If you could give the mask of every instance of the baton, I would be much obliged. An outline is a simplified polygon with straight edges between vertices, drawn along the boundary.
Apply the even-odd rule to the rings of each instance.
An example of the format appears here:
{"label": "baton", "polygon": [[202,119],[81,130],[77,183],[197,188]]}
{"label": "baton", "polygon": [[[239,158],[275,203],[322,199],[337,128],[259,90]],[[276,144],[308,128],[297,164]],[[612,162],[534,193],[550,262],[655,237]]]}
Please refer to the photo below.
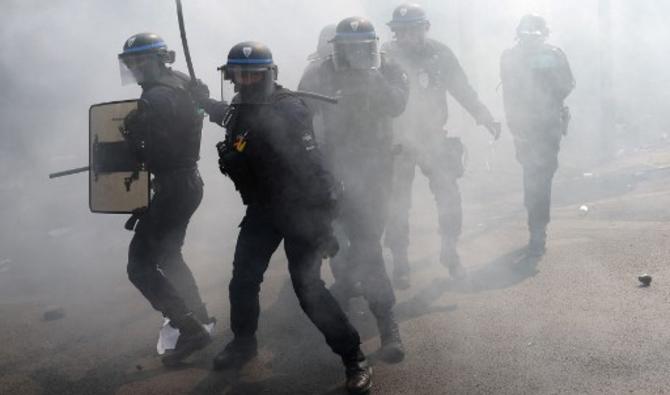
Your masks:
{"label": "baton", "polygon": [[67,170],[49,174],[49,178],[51,179],[80,173],[85,172],[90,170],[90,166],[84,166],[86,167],[81,167]]}
{"label": "baton", "polygon": [[186,35],[181,0],[176,0],[177,14],[180,33],[183,48],[189,74],[192,82],[196,82],[196,78],[191,58],[187,40]]}

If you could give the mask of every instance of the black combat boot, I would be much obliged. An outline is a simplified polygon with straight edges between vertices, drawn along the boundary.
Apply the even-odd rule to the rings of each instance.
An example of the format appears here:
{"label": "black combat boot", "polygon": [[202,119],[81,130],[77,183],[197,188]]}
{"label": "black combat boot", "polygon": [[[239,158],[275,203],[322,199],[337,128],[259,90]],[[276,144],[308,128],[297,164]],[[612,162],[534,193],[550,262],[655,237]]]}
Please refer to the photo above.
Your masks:
{"label": "black combat boot", "polygon": [[377,317],[377,321],[378,329],[380,334],[381,346],[379,353],[382,360],[389,363],[397,363],[403,360],[405,354],[404,347],[401,340],[398,324],[395,320],[392,312],[389,312],[381,317]]}
{"label": "black combat boot", "polygon": [[177,319],[171,320],[171,325],[179,329],[180,333],[175,349],[171,351],[162,358],[162,362],[165,366],[170,367],[178,366],[182,361],[196,351],[205,347],[212,341],[210,335],[205,329],[200,321],[194,317],[191,312]]}
{"label": "black combat boot", "polygon": [[345,366],[346,380],[346,389],[351,394],[364,394],[370,391],[372,387],[372,370],[365,356],[359,348],[353,355],[342,358]]}
{"label": "black combat boot", "polygon": [[257,355],[257,341],[255,336],[250,336],[246,337],[235,337],[231,342],[226,345],[222,351],[217,354],[213,361],[213,370],[219,370],[235,368],[239,368],[252,359]]}
{"label": "black combat boot", "polygon": [[409,288],[411,283],[410,278],[410,270],[408,256],[407,252],[397,251],[393,251],[393,284],[396,289],[401,290],[405,290]]}
{"label": "black combat boot", "polygon": [[467,276],[467,272],[461,264],[456,245],[456,241],[450,238],[444,237],[442,241],[440,260],[443,265],[448,268],[451,277],[456,280],[463,280]]}

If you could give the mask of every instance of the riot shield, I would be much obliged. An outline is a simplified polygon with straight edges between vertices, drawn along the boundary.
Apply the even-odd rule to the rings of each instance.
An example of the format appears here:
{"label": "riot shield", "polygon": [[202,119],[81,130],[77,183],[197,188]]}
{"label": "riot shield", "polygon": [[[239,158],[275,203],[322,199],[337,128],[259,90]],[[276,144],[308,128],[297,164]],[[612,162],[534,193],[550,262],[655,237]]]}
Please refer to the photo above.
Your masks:
{"label": "riot shield", "polygon": [[89,206],[91,211],[95,213],[131,213],[139,209],[148,207],[150,199],[150,175],[144,164],[139,162],[134,153],[134,147],[124,138],[123,121],[129,112],[137,108],[137,99],[96,104],[89,108]]}

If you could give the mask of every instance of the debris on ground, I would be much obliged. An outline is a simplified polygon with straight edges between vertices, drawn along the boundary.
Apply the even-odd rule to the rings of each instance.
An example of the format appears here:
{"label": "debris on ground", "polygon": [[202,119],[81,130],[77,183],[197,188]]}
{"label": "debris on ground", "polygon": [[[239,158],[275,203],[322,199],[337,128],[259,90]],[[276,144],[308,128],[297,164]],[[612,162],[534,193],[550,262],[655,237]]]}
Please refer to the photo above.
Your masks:
{"label": "debris on ground", "polygon": [[139,364],[138,365],[137,363],[136,368],[138,371],[142,371],[143,370],[143,366]]}
{"label": "debris on ground", "polygon": [[65,317],[65,311],[63,308],[59,307],[57,308],[51,309],[47,311],[43,314],[43,319],[46,321],[52,321],[61,319]]}
{"label": "debris on ground", "polygon": [[649,287],[652,281],[652,276],[646,273],[639,276],[638,275],[638,279],[642,285],[642,286]]}
{"label": "debris on ground", "polygon": [[587,205],[581,205],[579,208],[580,213],[582,216],[586,216],[589,212],[590,209],[589,208]]}

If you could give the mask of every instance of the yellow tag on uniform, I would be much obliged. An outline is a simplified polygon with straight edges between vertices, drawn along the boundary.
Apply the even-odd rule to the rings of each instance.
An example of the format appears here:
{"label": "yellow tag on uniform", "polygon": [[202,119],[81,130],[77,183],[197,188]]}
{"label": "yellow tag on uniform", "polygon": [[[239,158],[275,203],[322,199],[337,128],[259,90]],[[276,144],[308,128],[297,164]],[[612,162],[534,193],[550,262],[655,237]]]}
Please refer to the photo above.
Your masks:
{"label": "yellow tag on uniform", "polygon": [[246,138],[246,134],[244,135],[237,136],[235,141],[233,144],[234,148],[239,152],[243,152],[246,146],[247,142]]}

